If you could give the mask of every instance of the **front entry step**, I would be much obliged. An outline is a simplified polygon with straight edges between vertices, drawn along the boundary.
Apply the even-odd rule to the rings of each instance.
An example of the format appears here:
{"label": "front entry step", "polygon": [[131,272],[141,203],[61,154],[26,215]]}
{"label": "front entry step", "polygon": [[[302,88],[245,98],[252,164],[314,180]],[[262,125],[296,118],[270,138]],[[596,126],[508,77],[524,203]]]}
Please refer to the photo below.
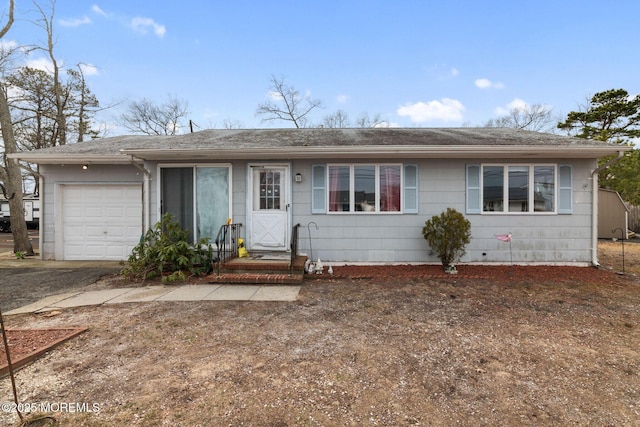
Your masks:
{"label": "front entry step", "polygon": [[210,283],[247,284],[283,285],[297,285],[303,282],[303,273],[295,273],[291,274],[285,273],[225,273],[217,274],[213,273],[207,277],[207,282]]}
{"label": "front entry step", "polygon": [[225,262],[221,265],[214,264],[214,273],[210,274],[207,278],[208,283],[254,284],[293,285],[300,284],[304,278],[304,267],[307,257],[305,256],[297,256],[291,266],[290,257],[275,256],[266,254],[268,255],[255,256],[244,258],[234,258]]}

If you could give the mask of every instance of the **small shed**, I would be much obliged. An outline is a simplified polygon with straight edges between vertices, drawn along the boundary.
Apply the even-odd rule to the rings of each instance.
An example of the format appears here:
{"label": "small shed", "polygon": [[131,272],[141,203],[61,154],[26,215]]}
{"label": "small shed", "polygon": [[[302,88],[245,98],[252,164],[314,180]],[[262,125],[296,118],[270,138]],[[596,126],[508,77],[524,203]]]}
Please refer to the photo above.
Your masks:
{"label": "small shed", "polygon": [[599,188],[598,197],[598,238],[602,239],[621,238],[628,239],[628,224],[629,208],[617,191]]}

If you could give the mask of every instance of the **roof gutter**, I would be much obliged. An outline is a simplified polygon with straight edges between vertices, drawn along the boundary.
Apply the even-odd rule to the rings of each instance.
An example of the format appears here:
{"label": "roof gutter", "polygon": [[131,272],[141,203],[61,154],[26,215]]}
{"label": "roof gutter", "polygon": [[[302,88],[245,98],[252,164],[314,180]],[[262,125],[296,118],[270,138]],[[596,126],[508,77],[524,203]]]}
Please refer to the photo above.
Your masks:
{"label": "roof gutter", "polygon": [[146,233],[146,230],[150,228],[150,211],[149,213],[150,205],[150,182],[151,172],[143,166],[139,164],[136,160],[132,154],[130,157],[130,163],[144,174],[143,183],[143,221],[143,225],[142,234]]}
{"label": "roof gutter", "polygon": [[592,178],[592,252],[592,265],[595,267],[599,267],[598,256],[598,195],[599,187],[598,180],[599,172],[611,166],[619,161],[624,157],[625,153],[624,151],[620,150],[617,156],[605,164],[593,170],[591,174]]}
{"label": "roof gutter", "polygon": [[551,146],[539,147],[508,145],[479,145],[475,146],[463,145],[415,146],[381,146],[362,145],[358,146],[324,146],[265,147],[238,147],[230,149],[191,149],[169,148],[125,149],[121,150],[122,154],[135,156],[139,159],[154,161],[160,161],[168,159],[182,160],[205,157],[220,159],[311,159],[320,157],[329,158],[352,158],[356,156],[360,158],[467,158],[519,158],[526,157],[543,158],[547,157],[580,158],[589,158],[602,157],[613,154],[619,151],[610,147],[601,147]]}

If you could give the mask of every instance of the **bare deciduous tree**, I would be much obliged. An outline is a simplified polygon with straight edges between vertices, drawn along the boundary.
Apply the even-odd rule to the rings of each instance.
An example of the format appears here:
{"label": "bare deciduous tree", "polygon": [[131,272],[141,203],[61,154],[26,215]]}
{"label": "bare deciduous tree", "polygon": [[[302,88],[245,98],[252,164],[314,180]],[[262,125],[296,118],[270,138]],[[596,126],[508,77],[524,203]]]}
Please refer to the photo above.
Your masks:
{"label": "bare deciduous tree", "polygon": [[554,116],[552,107],[541,104],[535,104],[511,108],[506,115],[487,121],[484,126],[487,127],[504,127],[543,132],[553,133],[559,118]]}
{"label": "bare deciduous tree", "polygon": [[389,127],[382,118],[380,113],[377,113],[371,117],[367,112],[360,114],[357,120],[357,126],[361,128]]}
{"label": "bare deciduous tree", "polygon": [[[11,211],[12,229],[14,244],[14,252],[20,252],[26,255],[34,255],[34,251],[29,238],[24,215],[22,189],[22,174],[19,165],[12,160],[7,159],[6,155],[16,153],[17,147],[15,136],[13,130],[13,125],[6,92],[6,86],[3,84],[0,90],[0,123],[1,131],[4,147],[4,163],[5,168],[0,168],[0,179],[4,182]],[[11,27],[14,21],[14,0],[9,0],[9,10],[6,23],[0,30],[0,41],[5,36]]]}
{"label": "bare deciduous tree", "polygon": [[98,137],[99,132],[91,128],[91,119],[99,107],[99,103],[97,99],[87,87],[82,64],[77,64],[78,71],[71,74],[71,76],[76,75],[78,80],[78,84],[77,89],[79,96],[77,104],[77,142],[82,142],[87,135],[93,138]]}
{"label": "bare deciduous tree", "polygon": [[270,100],[258,105],[256,112],[256,116],[262,116],[262,121],[268,121],[281,120],[290,122],[294,124],[296,128],[306,127],[309,113],[318,108],[322,108],[322,102],[316,99],[312,99],[309,95],[303,95],[292,86],[286,84],[283,77],[278,78],[273,75],[271,77],[271,87],[269,93]]}
{"label": "bare deciduous tree", "polygon": [[[347,113],[342,110],[338,110],[334,113],[323,118],[323,126],[329,128],[346,128],[352,125]],[[380,114],[378,113],[372,116],[365,112],[359,115],[356,121],[356,126],[360,128],[388,127],[388,123],[382,119]]]}
{"label": "bare deciduous tree", "polygon": [[41,16],[40,20],[36,24],[46,31],[47,37],[47,47],[43,48],[47,53],[51,62],[53,78],[53,94],[55,102],[56,116],[55,122],[56,124],[56,135],[55,139],[59,145],[65,145],[67,141],[67,135],[66,116],[65,112],[67,99],[64,92],[60,78],[60,68],[54,53],[54,46],[55,48],[53,26],[55,10],[55,1],[50,1],[51,11],[48,15],[39,5],[35,5]]}
{"label": "bare deciduous tree", "polygon": [[228,118],[223,120],[222,124],[223,128],[228,130],[233,129],[241,129],[245,127],[244,123],[241,121]]}
{"label": "bare deciduous tree", "polygon": [[346,112],[342,110],[337,110],[335,113],[325,116],[323,120],[323,126],[327,128],[345,128],[350,127],[350,121]]}
{"label": "bare deciduous tree", "polygon": [[132,132],[150,135],[174,135],[178,134],[183,126],[182,121],[189,115],[188,102],[179,99],[175,96],[167,96],[167,98],[162,104],[158,104],[146,98],[139,101],[135,101],[131,102],[128,108],[128,112],[122,114],[119,121],[121,125]]}

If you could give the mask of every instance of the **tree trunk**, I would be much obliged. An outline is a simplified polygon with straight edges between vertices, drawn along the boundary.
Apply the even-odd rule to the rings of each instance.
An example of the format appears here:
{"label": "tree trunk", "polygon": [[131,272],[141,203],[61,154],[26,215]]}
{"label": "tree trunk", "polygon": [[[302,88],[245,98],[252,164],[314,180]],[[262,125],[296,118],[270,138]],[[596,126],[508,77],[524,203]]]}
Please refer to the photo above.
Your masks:
{"label": "tree trunk", "polygon": [[13,130],[9,108],[6,96],[4,91],[0,89],[0,123],[3,142],[4,142],[7,179],[5,183],[10,209],[10,215],[14,244],[14,253],[20,252],[26,255],[34,255],[34,251],[29,238],[24,214],[22,184],[22,176],[19,164],[12,159],[8,159],[6,155],[17,152],[17,146]]}

